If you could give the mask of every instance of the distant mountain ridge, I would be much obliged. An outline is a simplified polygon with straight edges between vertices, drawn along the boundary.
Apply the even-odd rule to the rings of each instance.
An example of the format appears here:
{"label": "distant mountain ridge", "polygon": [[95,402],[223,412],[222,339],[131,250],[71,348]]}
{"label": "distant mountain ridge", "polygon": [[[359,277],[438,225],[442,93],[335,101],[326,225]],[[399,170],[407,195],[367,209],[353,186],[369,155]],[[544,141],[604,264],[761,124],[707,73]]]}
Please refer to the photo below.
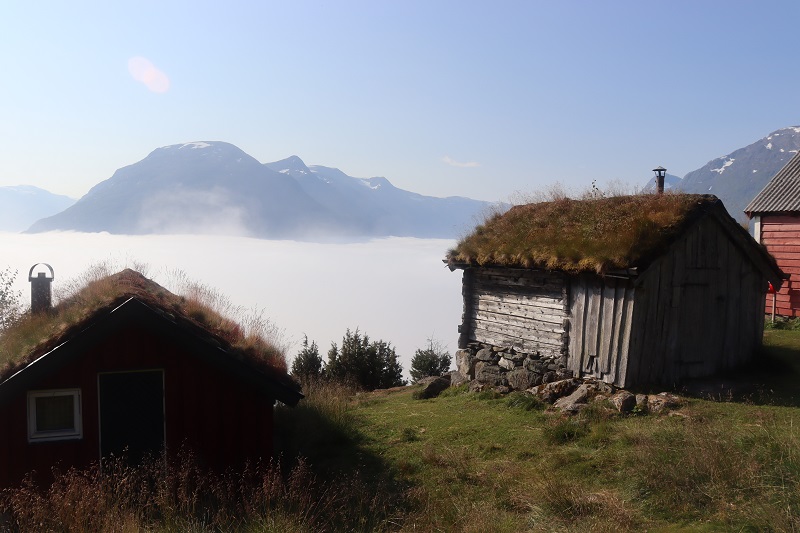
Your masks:
{"label": "distant mountain ridge", "polygon": [[322,166],[306,166],[298,156],[264,165],[271,169],[294,178],[307,194],[335,216],[364,235],[405,235],[423,237],[432,237],[440,235],[454,236],[467,228],[466,224],[473,223],[472,218],[488,206],[488,202],[482,202],[462,197],[439,198],[426,196],[396,188],[384,177],[352,178],[338,169]]}
{"label": "distant mountain ridge", "polygon": [[62,212],[38,221],[29,228],[29,232],[61,230],[131,234],[169,233],[208,233],[245,235],[263,238],[328,239],[356,237],[399,236],[453,238],[474,222],[473,218],[488,206],[486,202],[457,197],[445,198],[428,197],[396,188],[385,178],[353,178],[334,168],[316,166],[309,168],[297,155],[272,163],[262,164],[232,144],[216,141],[201,141],[157,148],[141,161],[117,170],[110,178],[98,184],[76,203]]}
{"label": "distant mountain ridge", "polygon": [[[117,170],[112,177],[96,185],[79,202],[32,187],[0,187],[0,231],[19,231],[28,227],[30,232],[61,230],[139,234],[162,233],[205,233],[246,235],[265,238],[320,239],[396,236],[455,238],[471,228],[490,203],[461,197],[434,198],[399,189],[384,177],[354,178],[333,167],[307,166],[297,155],[264,165],[232,144],[217,141],[185,143],[157,148],[141,161]],[[751,144],[713,160],[682,178],[667,174],[666,187],[686,192],[718,195],[734,218],[746,220],[743,209],[800,148],[800,127],[781,128]],[[652,178],[643,191],[654,190]]]}
{"label": "distant mountain ridge", "polygon": [[6,186],[0,187],[0,231],[11,232],[19,232],[24,230],[40,218],[50,216],[62,211],[75,203],[75,200],[66,196],[54,194],[40,188],[28,185]]}
{"label": "distant mountain ridge", "polygon": [[[743,211],[746,206],[769,181],[800,149],[800,127],[792,126],[777,130],[753,143],[710,161],[702,167],[688,173],[680,180],[672,180],[674,189],[690,193],[703,194],[714,194],[722,200],[730,215],[738,220],[747,220]],[[652,190],[652,178],[644,190]]]}

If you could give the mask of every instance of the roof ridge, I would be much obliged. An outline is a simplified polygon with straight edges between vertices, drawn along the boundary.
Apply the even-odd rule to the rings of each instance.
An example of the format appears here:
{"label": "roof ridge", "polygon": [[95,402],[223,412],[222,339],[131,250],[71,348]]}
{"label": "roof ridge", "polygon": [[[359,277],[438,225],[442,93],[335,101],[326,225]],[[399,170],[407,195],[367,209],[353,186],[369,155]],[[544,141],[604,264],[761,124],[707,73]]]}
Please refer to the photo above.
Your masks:
{"label": "roof ridge", "polygon": [[669,193],[661,195],[646,194],[580,199],[565,198],[556,200],[515,206],[503,214],[498,214],[476,227],[472,234],[461,240],[456,247],[448,252],[447,260],[450,265],[463,264],[534,267],[571,272],[604,272],[645,266],[651,261],[688,226],[714,206],[725,207],[716,196],[679,193]]}

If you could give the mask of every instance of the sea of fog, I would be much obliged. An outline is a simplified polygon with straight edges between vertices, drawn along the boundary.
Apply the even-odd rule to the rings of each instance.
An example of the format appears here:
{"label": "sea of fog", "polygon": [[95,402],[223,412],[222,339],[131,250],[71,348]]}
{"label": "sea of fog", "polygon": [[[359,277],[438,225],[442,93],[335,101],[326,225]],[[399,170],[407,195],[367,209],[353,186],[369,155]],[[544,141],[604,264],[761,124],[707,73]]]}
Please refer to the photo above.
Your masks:
{"label": "sea of fog", "polygon": [[390,238],[341,244],[277,241],[238,237],[183,235],[155,236],[130,236],[57,232],[31,235],[0,233],[0,270],[10,267],[18,272],[15,285],[29,304],[28,270],[37,262],[49,263],[55,271],[54,293],[96,263],[109,262],[120,269],[145,263],[147,276],[169,289],[175,281],[174,270],[183,271],[190,279],[218,290],[235,305],[263,312],[283,333],[290,359],[297,353],[304,334],[317,343],[324,360],[332,341],[340,345],[345,330],[358,328],[373,338],[391,342],[395,347],[407,374],[415,349],[424,347],[428,338],[438,339],[453,354],[456,348],[462,307],[460,271],[450,272],[442,263],[443,256],[455,241],[439,239]]}

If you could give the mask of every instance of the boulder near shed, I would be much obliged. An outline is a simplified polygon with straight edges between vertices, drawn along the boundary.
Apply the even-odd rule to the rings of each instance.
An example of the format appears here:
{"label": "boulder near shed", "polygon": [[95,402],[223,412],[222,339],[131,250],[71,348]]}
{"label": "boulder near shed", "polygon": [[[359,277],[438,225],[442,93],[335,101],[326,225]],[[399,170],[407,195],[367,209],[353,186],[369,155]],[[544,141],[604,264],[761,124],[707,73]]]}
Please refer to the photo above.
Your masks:
{"label": "boulder near shed", "polygon": [[762,341],[764,298],[769,282],[779,287],[783,275],[772,257],[729,215],[718,198],[708,195],[664,194],[554,201],[516,206],[487,220],[449,251],[445,260],[451,269],[463,270],[463,311],[458,348],[492,348],[467,368],[478,381],[495,359],[488,352],[501,352],[500,369],[487,373],[491,383],[519,388],[568,376],[589,376],[623,387],[660,383],[672,386],[684,379],[711,375],[749,361]]}
{"label": "boulder near shed", "polygon": [[[794,317],[800,316],[800,154],[796,154],[767,184],[744,210],[753,223],[754,237],[760,243],[775,257],[779,266],[788,276],[775,295],[775,312],[780,315]],[[768,298],[767,306],[768,312],[772,310],[772,298]]]}
{"label": "boulder near shed", "polygon": [[47,482],[53,465],[83,467],[106,456],[125,454],[132,463],[149,454],[172,453],[187,445],[203,466],[215,469],[240,466],[246,461],[271,457],[273,436],[273,410],[276,400],[294,406],[302,397],[297,384],[288,376],[282,355],[264,339],[247,337],[240,326],[194,300],[177,296],[133,270],[127,270],[92,282],[51,309],[26,315],[0,337],[0,488],[18,483],[28,472],[35,471],[40,482]]}

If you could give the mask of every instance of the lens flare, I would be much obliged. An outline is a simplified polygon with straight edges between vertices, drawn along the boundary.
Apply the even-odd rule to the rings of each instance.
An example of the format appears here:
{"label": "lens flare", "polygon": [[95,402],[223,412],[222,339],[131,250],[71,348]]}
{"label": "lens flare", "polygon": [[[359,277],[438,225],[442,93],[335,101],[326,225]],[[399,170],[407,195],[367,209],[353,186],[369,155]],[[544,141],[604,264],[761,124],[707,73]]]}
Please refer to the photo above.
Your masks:
{"label": "lens flare", "polygon": [[128,69],[133,79],[142,83],[151,91],[157,93],[164,93],[168,91],[170,87],[170,81],[166,74],[153,65],[151,61],[141,56],[138,56],[128,59]]}

